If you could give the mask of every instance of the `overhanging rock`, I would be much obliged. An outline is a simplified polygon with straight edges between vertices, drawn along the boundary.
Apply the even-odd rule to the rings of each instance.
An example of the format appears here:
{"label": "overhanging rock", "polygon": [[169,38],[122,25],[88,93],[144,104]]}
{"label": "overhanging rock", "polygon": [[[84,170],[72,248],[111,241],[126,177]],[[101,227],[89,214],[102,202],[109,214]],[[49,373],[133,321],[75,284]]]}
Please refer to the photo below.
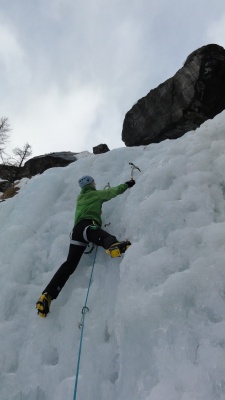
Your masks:
{"label": "overhanging rock", "polygon": [[122,139],[127,146],[147,145],[147,144],[160,142],[166,139],[176,139],[189,131],[194,130],[207,120],[213,118],[225,109],[225,52],[224,48],[215,44],[209,44],[198,49],[189,55],[183,67],[174,76],[158,86],[137,102],[126,115],[124,120],[122,134]]}

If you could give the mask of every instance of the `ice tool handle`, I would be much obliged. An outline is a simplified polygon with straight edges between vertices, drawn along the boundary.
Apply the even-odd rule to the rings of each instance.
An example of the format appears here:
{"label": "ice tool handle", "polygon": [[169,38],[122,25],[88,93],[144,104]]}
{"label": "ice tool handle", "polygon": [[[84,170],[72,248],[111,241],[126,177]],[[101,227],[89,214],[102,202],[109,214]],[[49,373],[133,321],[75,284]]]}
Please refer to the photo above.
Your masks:
{"label": "ice tool handle", "polygon": [[141,172],[140,168],[133,164],[134,163],[129,162],[129,165],[131,165],[131,180],[135,179],[133,178],[134,172],[135,169],[139,170]]}

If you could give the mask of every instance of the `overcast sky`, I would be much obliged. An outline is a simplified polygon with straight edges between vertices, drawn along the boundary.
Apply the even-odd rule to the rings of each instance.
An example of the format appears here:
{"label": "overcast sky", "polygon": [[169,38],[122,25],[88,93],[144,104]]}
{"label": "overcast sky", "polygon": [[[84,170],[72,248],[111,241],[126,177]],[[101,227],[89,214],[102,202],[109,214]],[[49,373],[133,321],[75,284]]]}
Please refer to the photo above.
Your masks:
{"label": "overcast sky", "polygon": [[177,72],[191,52],[204,45],[215,43],[225,47],[225,0],[60,0],[0,0],[0,76],[1,80],[0,101],[0,117],[8,117],[12,129],[7,150],[17,147],[22,147],[27,141],[32,147],[34,156],[56,151],[67,151],[78,152],[86,150],[92,152],[92,147],[105,142],[111,149],[124,146],[121,138],[122,126],[125,114],[135,102]]}

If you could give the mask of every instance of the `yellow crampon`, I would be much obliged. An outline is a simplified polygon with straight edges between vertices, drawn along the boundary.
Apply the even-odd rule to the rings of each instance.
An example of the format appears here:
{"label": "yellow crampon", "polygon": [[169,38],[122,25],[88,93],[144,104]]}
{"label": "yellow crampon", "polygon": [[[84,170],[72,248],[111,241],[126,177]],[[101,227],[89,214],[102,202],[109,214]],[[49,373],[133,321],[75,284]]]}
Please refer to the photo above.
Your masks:
{"label": "yellow crampon", "polygon": [[121,256],[120,250],[119,248],[111,249],[110,248],[106,250],[106,253],[110,255],[111,255],[112,258],[119,257]]}
{"label": "yellow crampon", "polygon": [[49,312],[49,310],[51,302],[51,298],[47,293],[43,293],[40,298],[36,304],[36,308],[38,311],[38,315],[41,317],[45,318]]}
{"label": "yellow crampon", "polygon": [[109,247],[110,248],[106,250],[106,253],[110,255],[112,258],[119,257],[120,257],[122,253],[124,253],[131,244],[129,241],[124,241],[126,242],[121,242],[115,243]]}

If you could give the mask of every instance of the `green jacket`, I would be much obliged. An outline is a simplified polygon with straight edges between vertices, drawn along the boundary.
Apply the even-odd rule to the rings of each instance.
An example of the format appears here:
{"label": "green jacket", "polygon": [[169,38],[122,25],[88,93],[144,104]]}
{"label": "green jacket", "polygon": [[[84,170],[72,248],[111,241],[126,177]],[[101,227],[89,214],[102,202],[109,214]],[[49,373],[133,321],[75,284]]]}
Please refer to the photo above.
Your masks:
{"label": "green jacket", "polygon": [[75,216],[75,226],[79,222],[84,219],[90,219],[96,222],[100,227],[102,223],[101,217],[102,209],[102,204],[107,201],[123,193],[128,189],[128,185],[124,183],[112,188],[101,190],[97,190],[93,187],[91,185],[87,185],[83,188],[78,196],[77,201]]}

